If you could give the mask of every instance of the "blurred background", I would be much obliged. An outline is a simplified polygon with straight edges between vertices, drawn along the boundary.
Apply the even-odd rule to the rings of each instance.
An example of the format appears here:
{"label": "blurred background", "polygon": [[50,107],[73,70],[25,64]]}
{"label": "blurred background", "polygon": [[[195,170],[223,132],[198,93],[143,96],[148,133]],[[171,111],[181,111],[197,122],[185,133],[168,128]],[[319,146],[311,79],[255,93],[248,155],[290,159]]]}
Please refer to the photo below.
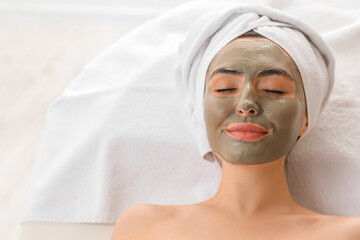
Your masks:
{"label": "blurred background", "polygon": [[[119,38],[144,22],[157,16],[169,9],[189,0],[174,0],[170,1],[162,0],[59,0],[0,0],[0,239],[9,240],[17,240],[20,230],[21,213],[28,179],[43,132],[47,107],[76,77],[88,63],[104,49]],[[350,0],[298,0],[303,4],[321,4],[344,9],[350,9],[360,8],[360,1]]]}

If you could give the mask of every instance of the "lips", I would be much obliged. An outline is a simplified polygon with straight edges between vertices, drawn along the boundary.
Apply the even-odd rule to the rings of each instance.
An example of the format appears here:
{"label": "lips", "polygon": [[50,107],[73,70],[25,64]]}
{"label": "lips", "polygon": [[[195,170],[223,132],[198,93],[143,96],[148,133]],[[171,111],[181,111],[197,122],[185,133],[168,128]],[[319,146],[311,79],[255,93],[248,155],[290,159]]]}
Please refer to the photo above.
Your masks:
{"label": "lips", "polygon": [[261,126],[256,124],[250,123],[231,123],[226,127],[222,129],[231,137],[247,141],[256,141],[261,139],[268,135],[271,131],[273,129],[268,130]]}

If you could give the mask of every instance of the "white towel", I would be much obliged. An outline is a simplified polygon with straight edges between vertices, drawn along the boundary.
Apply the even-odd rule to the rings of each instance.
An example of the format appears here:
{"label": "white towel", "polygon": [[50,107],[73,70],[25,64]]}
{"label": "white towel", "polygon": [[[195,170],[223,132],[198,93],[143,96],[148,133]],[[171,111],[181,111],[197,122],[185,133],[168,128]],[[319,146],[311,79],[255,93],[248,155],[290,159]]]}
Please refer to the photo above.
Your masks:
{"label": "white towel", "polygon": [[[119,40],[108,48],[86,67],[83,72],[51,105],[47,114],[45,131],[34,166],[26,197],[22,221],[89,222],[114,223],[126,208],[136,203],[189,204],[209,199],[216,192],[221,176],[221,170],[218,165],[204,161],[187,126],[186,117],[181,114],[182,103],[177,100],[173,78],[177,49],[187,30],[202,15],[212,10],[222,8],[223,3],[192,2],[180,6],[141,26]],[[360,34],[360,11],[342,11],[325,7],[293,7],[286,5],[282,10],[308,23],[323,35],[334,51],[337,62],[334,89],[327,106],[319,117],[317,123],[304,141],[298,142],[296,149],[289,158],[287,169],[290,190],[295,200],[309,209],[327,214],[360,216],[360,191],[356,186],[360,179],[359,147],[360,133],[358,124],[360,113],[358,92],[360,88],[358,79],[360,47],[357,41]]]}

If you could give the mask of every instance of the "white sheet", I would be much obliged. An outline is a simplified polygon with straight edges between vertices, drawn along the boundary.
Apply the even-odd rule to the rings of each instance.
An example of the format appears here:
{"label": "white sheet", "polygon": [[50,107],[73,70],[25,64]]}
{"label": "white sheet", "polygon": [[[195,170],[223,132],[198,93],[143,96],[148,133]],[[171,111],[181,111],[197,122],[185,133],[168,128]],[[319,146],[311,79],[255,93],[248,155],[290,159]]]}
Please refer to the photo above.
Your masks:
{"label": "white sheet", "polygon": [[[141,26],[111,46],[87,66],[85,70],[51,106],[48,112],[45,133],[37,157],[27,195],[22,221],[89,222],[114,223],[123,211],[131,205],[144,202],[162,204],[190,204],[210,198],[216,191],[221,175],[220,168],[203,160],[178,109],[181,105],[175,97],[172,76],[177,47],[185,32],[197,17],[209,10],[217,8],[219,4],[187,3]],[[359,200],[360,195],[354,184],[360,180],[358,154],[359,128],[356,124],[360,118],[359,99],[356,94],[360,87],[357,76],[359,58],[360,48],[355,41],[360,33],[359,11],[344,11],[323,7],[302,7],[294,9],[283,6],[289,12],[305,20],[322,33],[333,48],[337,62],[336,80],[329,106],[318,119],[321,123],[308,135],[313,137],[303,147],[301,152],[295,152],[288,164],[288,179],[294,199],[301,204],[313,210],[329,214],[360,216]],[[333,130],[341,126],[341,131]],[[318,19],[327,19],[321,23]]]}

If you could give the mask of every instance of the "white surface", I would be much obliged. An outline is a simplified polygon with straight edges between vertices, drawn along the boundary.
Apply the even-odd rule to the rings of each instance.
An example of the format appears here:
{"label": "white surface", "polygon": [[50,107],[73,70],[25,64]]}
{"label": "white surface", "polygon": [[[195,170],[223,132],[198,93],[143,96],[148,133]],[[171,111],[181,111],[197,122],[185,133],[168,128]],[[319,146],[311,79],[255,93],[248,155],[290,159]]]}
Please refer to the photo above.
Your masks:
{"label": "white surface", "polygon": [[0,63],[0,81],[2,86],[0,90],[0,171],[0,239],[15,240],[20,228],[20,219],[26,186],[29,175],[39,143],[43,133],[45,112],[51,100],[58,96],[69,83],[76,77],[86,64],[90,61],[103,49],[134,26],[104,25],[65,24],[60,22],[14,21],[2,21],[0,23],[0,40],[1,44]]}
{"label": "white surface", "polygon": [[110,240],[110,239],[115,227],[115,224],[89,224],[81,223],[73,224],[75,223],[43,222],[28,222],[23,224],[21,230],[19,240]]}
{"label": "white surface", "polygon": [[119,7],[91,5],[79,5],[71,4],[73,5],[59,4],[28,4],[0,3],[0,19],[20,19],[24,20],[29,19],[33,20],[35,19],[45,21],[52,21],[57,20],[64,23],[80,22],[88,25],[96,23],[102,23],[113,24],[115,23],[125,25],[134,24],[138,24],[155,17],[164,12],[167,8],[157,7]]}
{"label": "white surface", "polygon": [[[27,3],[36,5],[38,4],[42,5],[43,4],[67,4],[71,5],[73,4],[90,5],[113,6],[122,7],[126,6],[135,7],[133,6],[142,7],[160,7],[167,8],[174,7],[180,4],[186,2],[193,1],[195,0],[173,0],[169,1],[163,0],[150,0],[152,1],[144,0],[84,0],[1,0],[0,3],[12,3],[20,4]],[[352,9],[360,7],[360,2],[355,0],[297,0],[293,2],[316,4],[322,4],[336,7],[344,9]],[[290,2],[287,0],[283,0],[281,1],[275,1],[278,2],[283,2],[281,3]]]}

